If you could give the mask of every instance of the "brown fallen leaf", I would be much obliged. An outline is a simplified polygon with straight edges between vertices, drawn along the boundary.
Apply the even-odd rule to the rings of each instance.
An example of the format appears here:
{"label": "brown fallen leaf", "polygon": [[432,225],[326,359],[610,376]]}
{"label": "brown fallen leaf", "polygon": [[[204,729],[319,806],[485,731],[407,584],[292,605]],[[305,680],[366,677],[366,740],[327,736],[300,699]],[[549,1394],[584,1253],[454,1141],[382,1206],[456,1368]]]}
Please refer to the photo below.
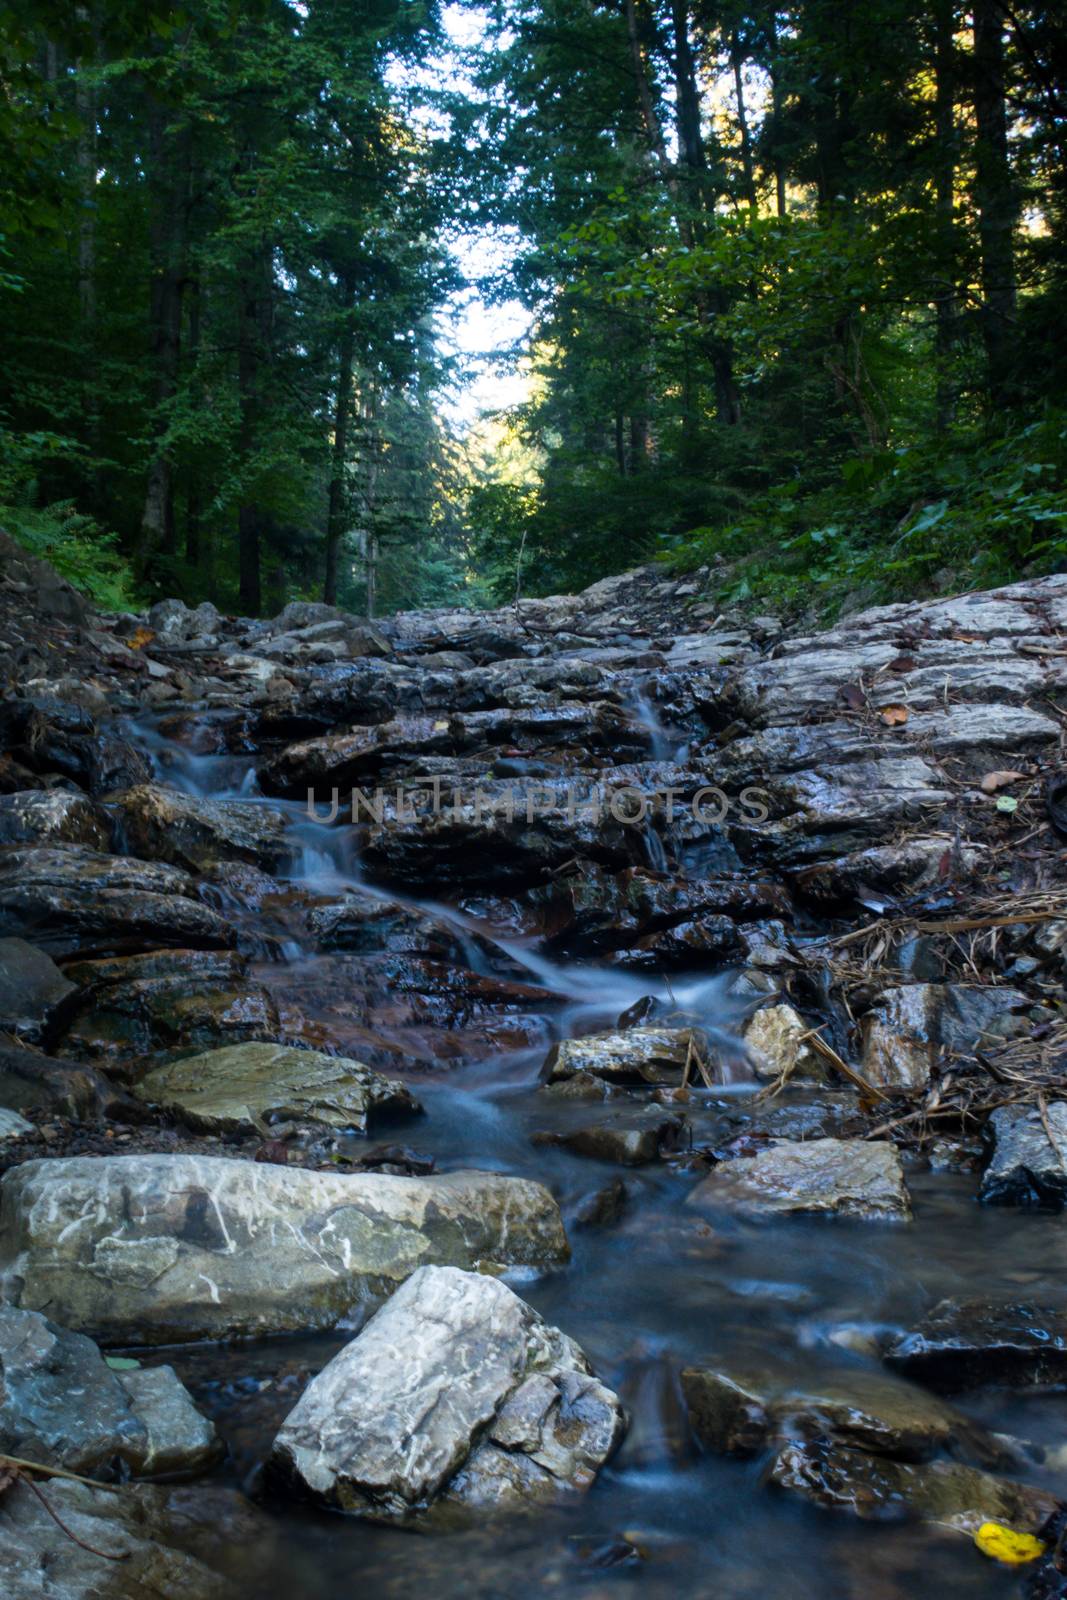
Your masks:
{"label": "brown fallen leaf", "polygon": [[855,684],[845,684],[840,687],[839,695],[849,709],[857,711],[864,709],[866,701],[862,688]]}
{"label": "brown fallen leaf", "polygon": [[891,727],[904,725],[908,720],[909,712],[906,706],[899,704],[890,704],[880,709],[880,720],[887,726]]}
{"label": "brown fallen leaf", "polygon": [[125,641],[129,649],[138,650],[155,640],[156,635],[152,630],[141,625]]}
{"label": "brown fallen leaf", "polygon": [[915,669],[917,664],[914,657],[907,655],[899,655],[889,662],[887,670],[903,674],[909,673]]}
{"label": "brown fallen leaf", "polygon": [[981,780],[980,786],[983,792],[991,794],[1013,783],[1024,779],[1025,774],[1010,770],[988,772]]}

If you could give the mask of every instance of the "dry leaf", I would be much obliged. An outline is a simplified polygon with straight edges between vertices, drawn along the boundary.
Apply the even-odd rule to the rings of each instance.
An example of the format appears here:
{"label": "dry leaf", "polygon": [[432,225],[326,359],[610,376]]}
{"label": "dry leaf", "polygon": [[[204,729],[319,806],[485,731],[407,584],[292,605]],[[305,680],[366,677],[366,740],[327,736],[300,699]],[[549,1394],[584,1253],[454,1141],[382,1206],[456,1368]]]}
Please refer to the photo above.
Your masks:
{"label": "dry leaf", "polygon": [[866,702],[862,688],[855,684],[845,684],[839,690],[839,695],[849,709],[858,711],[863,709]]}
{"label": "dry leaf", "polygon": [[997,792],[998,790],[1024,778],[1025,774],[1016,771],[1006,770],[987,773],[982,779],[980,786],[983,792],[990,794]]}
{"label": "dry leaf", "polygon": [[139,650],[154,640],[156,635],[150,628],[140,626],[125,641],[129,649]]}
{"label": "dry leaf", "polygon": [[896,657],[888,663],[888,670],[898,673],[909,673],[915,669],[917,664],[913,656],[905,655],[901,655]]}
{"label": "dry leaf", "polygon": [[883,724],[890,727],[900,726],[908,722],[909,712],[906,706],[899,704],[891,704],[881,708],[880,715]]}

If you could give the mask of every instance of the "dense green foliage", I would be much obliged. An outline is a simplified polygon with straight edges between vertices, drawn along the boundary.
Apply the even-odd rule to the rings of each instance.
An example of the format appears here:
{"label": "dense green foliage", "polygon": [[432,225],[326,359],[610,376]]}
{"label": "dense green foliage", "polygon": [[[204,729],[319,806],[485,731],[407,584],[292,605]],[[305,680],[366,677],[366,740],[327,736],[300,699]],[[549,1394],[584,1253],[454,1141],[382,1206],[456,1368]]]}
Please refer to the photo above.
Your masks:
{"label": "dense green foliage", "polygon": [[456,581],[463,571],[439,511],[443,442],[431,398],[443,374],[427,328],[434,309],[452,285],[455,271],[435,240],[447,198],[429,145],[388,70],[426,56],[438,34],[432,2],[317,0],[295,8],[281,0],[208,0],[160,13],[108,0],[4,12],[1,49],[8,68],[0,141],[13,155],[0,198],[0,420],[5,424],[5,502],[16,507],[36,498],[37,520],[5,510],[3,521],[41,546],[53,526],[57,559],[73,550],[68,504],[79,507],[78,545],[92,539],[92,517],[121,547],[134,585],[147,596],[178,591],[255,611],[296,594],[321,594],[329,550],[332,590],[351,604],[365,603],[368,574],[395,589],[414,541]]}
{"label": "dense green foliage", "polygon": [[487,67],[487,128],[500,159],[498,205],[525,240],[513,283],[536,314],[536,394],[512,422],[542,457],[538,481],[523,499],[483,491],[471,509],[500,597],[510,592],[520,541],[531,587],[570,588],[658,550],[676,564],[729,563],[723,594],[783,604],[815,596],[826,609],[857,591],[880,598],[942,583],[984,582],[1064,564],[1062,417],[1045,409],[1063,393],[1067,230],[1065,166],[1067,35],[1054,7],[878,0],[859,8],[818,0],[780,7],[702,0],[531,0],[499,8],[507,45]]}
{"label": "dense green foliage", "polygon": [[[1064,314],[1067,309],[1067,40],[1058,8],[1035,3],[805,0],[782,6],[726,0],[486,0],[468,57],[447,92],[426,66],[449,48],[436,0],[193,0],[157,13],[126,0],[42,0],[32,8],[0,3],[0,522],[110,605],[173,591],[252,611],[323,593],[355,608],[475,602],[573,587],[658,552],[677,567],[715,563],[724,597],[829,610],[846,599],[997,580],[1064,564]],[[460,280],[444,239],[487,226],[512,242],[511,264],[481,285],[483,296],[528,307],[530,395],[487,440],[458,439],[442,419],[441,316]]]}

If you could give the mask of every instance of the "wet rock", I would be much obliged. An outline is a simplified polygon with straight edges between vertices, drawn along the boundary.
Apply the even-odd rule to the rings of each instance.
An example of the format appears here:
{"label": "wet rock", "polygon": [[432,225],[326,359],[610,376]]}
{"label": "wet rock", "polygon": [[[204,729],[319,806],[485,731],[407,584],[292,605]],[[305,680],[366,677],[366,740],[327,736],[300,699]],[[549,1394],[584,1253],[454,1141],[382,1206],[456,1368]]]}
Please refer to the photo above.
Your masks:
{"label": "wet rock", "polygon": [[1051,1101],[1045,1105],[1044,1116],[1037,1106],[1003,1106],[993,1112],[986,1127],[986,1136],[992,1152],[981,1182],[980,1197],[985,1203],[1061,1210],[1067,1200],[1067,1101]]}
{"label": "wet rock", "polygon": [[165,945],[220,949],[234,944],[233,928],[217,913],[194,899],[195,887],[191,880],[173,867],[96,853],[76,846],[12,850],[0,856],[0,935],[31,935],[34,943],[55,956],[95,950]]}
{"label": "wet rock", "polygon": [[738,1154],[751,1154],[755,1149],[772,1141],[811,1141],[824,1138],[847,1139],[860,1137],[869,1125],[853,1091],[812,1090],[809,1086],[786,1086],[781,1094],[766,1102],[747,1099],[730,1103],[715,1114],[709,1131],[701,1124],[696,1125],[697,1142],[716,1160],[734,1159]]}
{"label": "wet rock", "polygon": [[64,1001],[75,992],[75,985],[68,981],[47,954],[21,938],[0,938],[0,1030],[34,1043],[39,1042],[50,1018]]}
{"label": "wet rock", "polygon": [[752,847],[769,854],[782,868],[795,869],[821,859],[878,843],[889,827],[925,820],[949,807],[954,795],[936,769],[920,756],[899,755],[867,761],[858,760],[846,766],[778,775],[773,766],[738,784],[757,783],[771,798],[773,820],[755,829]]}
{"label": "wet rock", "polygon": [[735,875],[703,876],[695,882],[634,866],[613,874],[588,861],[577,862],[529,897],[540,907],[546,934],[545,948],[554,954],[570,956],[627,949],[636,943],[639,953],[660,949],[669,960],[672,942],[691,959],[695,954],[734,951],[739,935],[734,922],[785,908],[785,892],[765,879]]}
{"label": "wet rock", "polygon": [[58,1326],[36,1312],[0,1306],[0,1452],[85,1474],[124,1471],[139,1476],[196,1471],[216,1457],[219,1448],[213,1425],[197,1411],[183,1385],[170,1367],[119,1374],[111,1370],[91,1339]]}
{"label": "wet rock", "polygon": [[199,799],[156,784],[144,784],[116,796],[114,801],[128,852],[135,856],[162,861],[194,873],[220,858],[242,860],[272,871],[292,859],[293,847],[285,838],[289,822],[281,812],[240,802]]}
{"label": "wet rock", "polygon": [[146,756],[125,740],[106,730],[98,731],[93,716],[84,706],[44,696],[6,702],[0,711],[0,742],[18,765],[48,784],[60,779],[75,783],[93,797],[104,795],[114,789],[146,781],[150,775],[150,764]]}
{"label": "wet rock", "polygon": [[136,1096],[175,1113],[193,1127],[207,1131],[251,1130],[260,1122],[290,1121],[366,1131],[369,1114],[381,1112],[417,1112],[421,1107],[403,1083],[383,1077],[356,1060],[260,1042],[251,1042],[179,1060],[151,1071],[134,1088]]}
{"label": "wet rock", "polygon": [[163,950],[140,955],[74,963],[69,970],[84,990],[67,1009],[60,1041],[64,1050],[130,1074],[139,1064],[178,1048],[207,1050],[249,1041],[300,1039],[302,1019],[294,1008],[288,1008],[284,1025],[271,993],[246,977],[247,961],[235,953],[193,950]]}
{"label": "wet rock", "polygon": [[981,857],[977,849],[964,846],[957,851],[949,838],[942,836],[909,838],[892,845],[877,845],[805,869],[796,875],[796,886],[805,898],[821,906],[834,907],[853,902],[880,910],[896,896],[912,894],[919,889],[935,884],[950,866],[953,873],[969,871]]}
{"label": "wet rock", "polygon": [[294,1005],[308,1018],[308,1043],[314,1043],[315,1028],[341,1052],[386,1072],[400,1065],[439,1069],[519,1050],[546,1049],[551,1029],[549,1017],[562,1003],[561,996],[542,987],[479,973],[441,961],[385,953],[373,956],[329,955],[272,977],[272,993],[287,1015]]}
{"label": "wet rock", "polygon": [[594,1377],[580,1348],[497,1280],[443,1266],[419,1269],[311,1384],[282,1426],[272,1449],[273,1468],[328,1504],[374,1520],[404,1523],[424,1513],[439,1499],[470,1508],[499,1509],[552,1500],[590,1484],[621,1438],[626,1424],[619,1399]]}
{"label": "wet rock", "polygon": [[789,1004],[781,1003],[758,1009],[743,1027],[742,1037],[756,1076],[765,1079],[776,1079],[783,1075],[792,1080],[826,1081],[827,1073],[815,1051],[805,1038],[812,1032],[809,1024]]}
{"label": "wet rock", "polygon": [[542,747],[567,744],[585,750],[625,747],[640,755],[645,740],[631,728],[617,706],[607,702],[547,702],[542,705],[456,713],[451,707],[440,715],[404,716],[293,744],[260,767],[259,778],[265,792],[303,798],[311,789],[326,799],[334,786],[343,793],[436,756],[458,756],[529,743]]}
{"label": "wet rock", "polygon": [[705,1447],[720,1454],[753,1455],[773,1444],[780,1446],[792,1438],[828,1438],[841,1446],[909,1462],[927,1461],[939,1453],[950,1453],[987,1467],[1003,1464],[1005,1453],[997,1441],[969,1418],[922,1389],[879,1373],[856,1369],[816,1376],[810,1386],[797,1387],[785,1376],[696,1365],[683,1370],[680,1382],[694,1432]]}
{"label": "wet rock", "polygon": [[984,1521],[994,1521],[1023,1532],[1037,1533],[1059,1504],[1049,1493],[954,1462],[937,1461],[916,1466],[818,1440],[785,1445],[772,1464],[769,1481],[829,1509],[847,1511],[863,1519],[894,1520],[917,1518],[974,1533]]}
{"label": "wet rock", "polygon": [[0,1104],[22,1111],[39,1109],[84,1122],[92,1122],[104,1114],[120,1113],[123,1108],[123,1095],[100,1074],[84,1064],[49,1057],[39,1052],[0,1044]]}
{"label": "wet rock", "polygon": [[640,1166],[657,1160],[678,1147],[687,1124],[681,1114],[665,1114],[661,1109],[649,1107],[560,1131],[538,1132],[533,1137],[535,1143],[559,1145],[580,1155],[627,1166]]}
{"label": "wet rock", "polygon": [[210,1420],[197,1410],[189,1394],[172,1367],[165,1365],[119,1372],[117,1376],[135,1414],[145,1429],[146,1440],[143,1454],[138,1464],[139,1475],[155,1477],[189,1476],[210,1466],[220,1456],[223,1447]]}
{"label": "wet rock", "polygon": [[1063,1382],[1067,1374],[1067,1310],[1024,1301],[994,1300],[955,1301],[943,1300],[912,1330],[899,1337],[885,1349],[884,1359],[893,1369],[949,1394],[986,1384],[1026,1386]]}
{"label": "wet rock", "polygon": [[326,1173],[191,1154],[37,1160],[12,1169],[0,1181],[0,1227],[4,1292],[10,1301],[28,1309],[46,1308],[70,1327],[93,1333],[107,1342],[165,1342],[329,1327],[360,1299],[387,1292],[426,1263],[556,1265],[569,1253],[558,1208],[546,1190],[536,1183],[486,1173],[456,1172],[424,1179]]}
{"label": "wet rock", "polygon": [[542,1069],[542,1078],[551,1085],[583,1073],[620,1084],[675,1084],[680,1082],[688,1060],[691,1080],[697,1081],[699,1076],[695,1058],[698,1053],[706,1063],[709,1059],[708,1040],[701,1030],[688,1028],[634,1027],[622,1033],[595,1034],[559,1042],[549,1054]]}
{"label": "wet rock", "polygon": [[90,799],[83,794],[63,788],[17,792],[0,797],[0,845],[25,844],[81,844],[96,850],[109,850],[110,832],[106,819]]}
{"label": "wet rock", "polygon": [[687,1204],[700,1207],[723,1206],[756,1217],[795,1213],[816,1213],[873,1220],[910,1220],[910,1203],[897,1150],[888,1143],[826,1138],[802,1143],[780,1144],[716,1167],[688,1198]]}
{"label": "wet rock", "polygon": [[1019,1025],[1012,1019],[1012,1011],[1027,1004],[1027,997],[1018,990],[1005,987],[953,984],[916,984],[887,989],[863,1024],[863,1075],[874,1087],[916,1089],[925,1087],[944,1049],[956,1055],[969,1055],[1012,1033]]}
{"label": "wet rock", "polygon": [[582,1229],[614,1226],[621,1218],[628,1200],[628,1192],[625,1182],[619,1177],[604,1186],[581,1197],[575,1205],[568,1219],[569,1225]]}
{"label": "wet rock", "polygon": [[788,932],[784,923],[777,920],[761,921],[738,928],[738,933],[743,957],[747,966],[771,973],[797,966],[797,956],[791,946]]}
{"label": "wet rock", "polygon": [[491,941],[450,920],[376,894],[349,891],[341,901],[311,909],[306,923],[319,948],[357,953],[383,953],[419,956],[467,967],[476,966],[518,979],[526,975],[525,970]]}
{"label": "wet rock", "polygon": [[679,922],[670,927],[641,936],[632,946],[615,957],[615,963],[630,970],[658,972],[664,969],[681,970],[698,968],[706,964],[724,961],[737,954],[740,947],[736,925],[729,917],[707,912],[699,917]]}
{"label": "wet rock", "polygon": [[[477,786],[479,799],[464,797],[459,805],[447,804],[434,810],[432,795],[417,795],[400,806],[390,799],[383,802],[381,820],[370,823],[362,855],[366,868],[382,881],[428,889],[456,883],[467,892],[483,886],[494,890],[544,881],[550,873],[579,853],[617,871],[643,860],[643,825],[617,819],[606,805],[583,805],[584,790],[567,779],[557,779],[528,786],[491,780]],[[612,772],[601,774],[604,783],[613,793]]]}

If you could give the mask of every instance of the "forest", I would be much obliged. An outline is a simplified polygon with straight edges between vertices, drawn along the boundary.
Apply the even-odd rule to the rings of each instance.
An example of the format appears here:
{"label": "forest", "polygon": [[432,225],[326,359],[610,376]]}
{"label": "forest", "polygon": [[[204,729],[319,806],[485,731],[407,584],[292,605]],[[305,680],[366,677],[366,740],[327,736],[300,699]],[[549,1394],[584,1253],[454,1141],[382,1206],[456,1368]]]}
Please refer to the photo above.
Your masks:
{"label": "forest", "polygon": [[[1066,553],[1067,33],[1061,8],[1022,0],[742,3],[738,0],[497,0],[440,7],[432,0],[209,0],[155,9],[132,0],[38,0],[0,9],[0,526],[112,609],[176,595],[256,617],[294,598],[323,599],[371,615],[433,603],[477,606],[570,590],[655,557],[676,571],[710,566],[724,602],[830,614],[841,606],[1062,570]],[[464,293],[525,309],[529,334],[492,355],[523,376],[523,399],[486,417],[457,416],[467,374],[446,332]],[[477,236],[502,242],[490,273],[464,243]]]}

